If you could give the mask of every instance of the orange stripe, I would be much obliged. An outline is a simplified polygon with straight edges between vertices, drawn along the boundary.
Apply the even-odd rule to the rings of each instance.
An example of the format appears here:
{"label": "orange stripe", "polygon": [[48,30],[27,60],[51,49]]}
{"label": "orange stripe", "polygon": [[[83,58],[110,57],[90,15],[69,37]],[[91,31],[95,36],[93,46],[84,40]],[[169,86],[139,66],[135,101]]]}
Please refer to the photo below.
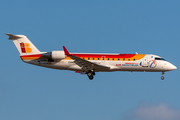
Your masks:
{"label": "orange stripe", "polygon": [[40,57],[21,57],[22,60],[31,60],[40,59]]}
{"label": "orange stripe", "polygon": [[[142,59],[145,55],[146,54],[136,54],[132,57],[128,58],[124,57],[126,58],[119,58],[119,60],[118,60],[117,56],[116,58],[105,57],[104,60],[110,61],[134,61],[135,58],[135,61],[138,60]],[[41,55],[27,55],[21,56],[21,59],[24,60],[31,60],[40,59],[44,59],[40,57],[43,55],[39,54]],[[90,57],[87,56],[83,57],[79,57],[83,59],[84,58],[86,60],[93,60],[93,59],[94,58],[94,60],[99,60],[103,60],[103,57],[99,57],[101,58],[97,57],[92,57],[88,56]],[[66,59],[63,60],[73,60],[71,58],[67,56]],[[109,60],[107,59],[109,58]]]}
{"label": "orange stripe", "polygon": [[41,56],[41,54],[36,54],[38,55],[26,55],[20,56],[22,60],[30,60],[41,59],[42,54]]}
{"label": "orange stripe", "polygon": [[[113,58],[109,58],[110,59],[108,60],[108,58],[104,58],[104,59],[105,60],[109,61],[134,61],[135,58],[135,61],[138,60],[142,59],[145,55],[146,54],[135,54],[133,57],[129,58],[119,58],[120,59],[118,60],[118,58],[114,58],[115,59],[113,60]],[[93,59],[94,58],[94,60],[97,60],[98,60],[98,57],[93,57],[89,57],[85,56],[87,57],[79,57],[83,59],[84,58],[85,60],[93,60]],[[73,60],[69,57],[66,57],[65,61],[66,60]],[[102,60],[103,60],[103,58],[104,57],[100,57],[99,60]],[[90,59],[88,59],[88,58],[89,58]],[[124,59],[125,60],[123,60],[123,59]],[[131,60],[129,60],[129,59],[130,59]]]}

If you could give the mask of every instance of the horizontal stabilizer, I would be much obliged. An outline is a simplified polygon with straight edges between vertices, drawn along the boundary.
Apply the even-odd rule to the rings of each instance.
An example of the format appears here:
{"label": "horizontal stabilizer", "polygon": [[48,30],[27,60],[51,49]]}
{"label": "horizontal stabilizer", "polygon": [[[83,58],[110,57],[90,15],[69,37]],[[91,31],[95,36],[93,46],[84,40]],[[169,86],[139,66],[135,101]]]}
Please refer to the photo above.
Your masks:
{"label": "horizontal stabilizer", "polygon": [[19,35],[15,35],[6,33],[5,34],[9,36],[9,40],[15,40],[18,39],[23,37]]}

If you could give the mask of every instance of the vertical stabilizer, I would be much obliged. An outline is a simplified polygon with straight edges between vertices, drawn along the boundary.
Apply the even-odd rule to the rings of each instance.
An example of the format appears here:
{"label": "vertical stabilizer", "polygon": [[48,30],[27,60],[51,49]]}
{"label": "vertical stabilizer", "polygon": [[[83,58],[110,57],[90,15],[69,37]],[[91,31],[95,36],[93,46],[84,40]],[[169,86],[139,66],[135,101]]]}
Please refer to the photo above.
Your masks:
{"label": "vertical stabilizer", "polygon": [[17,35],[7,34],[7,33],[5,34],[9,36],[9,40],[13,40],[14,43],[18,50],[20,54],[20,55],[24,55],[37,54],[41,53],[34,45],[26,36],[22,35]]}

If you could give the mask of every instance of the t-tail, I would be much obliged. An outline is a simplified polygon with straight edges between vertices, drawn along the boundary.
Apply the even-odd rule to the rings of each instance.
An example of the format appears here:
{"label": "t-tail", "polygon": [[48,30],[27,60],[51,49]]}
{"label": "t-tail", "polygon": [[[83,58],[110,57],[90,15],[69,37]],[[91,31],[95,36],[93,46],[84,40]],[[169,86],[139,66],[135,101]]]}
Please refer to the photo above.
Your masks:
{"label": "t-tail", "polygon": [[10,36],[9,37],[9,40],[13,40],[14,43],[18,50],[20,54],[20,56],[25,55],[42,54],[41,53],[34,45],[26,36],[22,35],[14,35],[6,33],[6,35]]}

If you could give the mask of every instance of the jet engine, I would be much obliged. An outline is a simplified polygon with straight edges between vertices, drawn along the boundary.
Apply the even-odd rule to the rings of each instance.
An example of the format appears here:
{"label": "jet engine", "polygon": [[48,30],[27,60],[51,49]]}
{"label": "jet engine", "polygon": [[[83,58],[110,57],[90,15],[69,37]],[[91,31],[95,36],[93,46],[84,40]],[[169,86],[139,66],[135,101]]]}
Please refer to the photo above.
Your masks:
{"label": "jet engine", "polygon": [[58,60],[65,59],[66,58],[66,54],[65,56],[64,51],[54,51],[50,52],[42,54],[42,58],[43,57],[54,60]]}
{"label": "jet engine", "polygon": [[51,56],[53,60],[58,60],[65,59],[66,58],[66,54],[65,56],[64,51],[52,51],[51,54],[52,52]]}

